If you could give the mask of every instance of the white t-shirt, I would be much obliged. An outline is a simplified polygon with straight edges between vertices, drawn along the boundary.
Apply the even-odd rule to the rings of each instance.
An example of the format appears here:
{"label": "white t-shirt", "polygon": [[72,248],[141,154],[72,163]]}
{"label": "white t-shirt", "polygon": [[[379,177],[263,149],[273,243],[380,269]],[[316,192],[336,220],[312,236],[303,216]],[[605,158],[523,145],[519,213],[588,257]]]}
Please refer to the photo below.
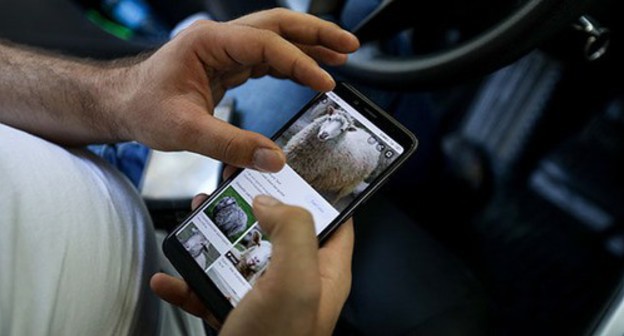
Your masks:
{"label": "white t-shirt", "polygon": [[98,158],[83,150],[68,150],[18,130],[0,124],[0,335],[104,335],[155,334],[158,328],[159,300],[149,291],[148,278],[158,270],[155,241],[148,214],[135,190],[125,178]]}

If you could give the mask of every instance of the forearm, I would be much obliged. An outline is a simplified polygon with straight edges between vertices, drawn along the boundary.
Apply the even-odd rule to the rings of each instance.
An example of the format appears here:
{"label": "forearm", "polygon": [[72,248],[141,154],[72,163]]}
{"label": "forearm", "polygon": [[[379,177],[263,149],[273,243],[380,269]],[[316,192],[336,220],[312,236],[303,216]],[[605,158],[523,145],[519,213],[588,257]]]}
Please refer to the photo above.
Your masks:
{"label": "forearm", "polygon": [[113,142],[123,140],[123,129],[118,119],[118,106],[123,106],[124,89],[118,80],[124,78],[123,73],[126,68],[121,65],[117,66],[113,63],[103,63],[80,61],[16,47],[5,43],[0,43],[0,122],[61,144],[70,145],[81,145],[93,143]]}

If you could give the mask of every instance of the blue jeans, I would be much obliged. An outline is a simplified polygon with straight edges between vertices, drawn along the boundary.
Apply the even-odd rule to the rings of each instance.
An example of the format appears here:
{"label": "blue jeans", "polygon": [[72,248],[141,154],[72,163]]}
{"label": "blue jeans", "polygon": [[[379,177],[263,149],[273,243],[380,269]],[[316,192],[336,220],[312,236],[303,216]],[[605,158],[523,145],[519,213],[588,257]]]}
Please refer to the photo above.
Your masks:
{"label": "blue jeans", "polygon": [[149,152],[149,148],[146,146],[137,142],[125,142],[125,143],[94,145],[88,146],[88,149],[94,153],[107,161],[126,175],[135,187],[139,187]]}

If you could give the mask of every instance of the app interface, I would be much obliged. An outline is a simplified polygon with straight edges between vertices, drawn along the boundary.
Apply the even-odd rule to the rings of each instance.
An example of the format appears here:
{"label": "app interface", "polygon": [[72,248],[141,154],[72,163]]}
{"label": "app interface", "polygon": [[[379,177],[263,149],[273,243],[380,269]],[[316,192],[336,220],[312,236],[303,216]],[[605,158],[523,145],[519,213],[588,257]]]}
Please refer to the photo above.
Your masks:
{"label": "app interface", "polygon": [[278,173],[266,173],[245,169],[192,219],[177,232],[176,237],[234,307],[249,290],[266,269],[271,259],[271,239],[261,229],[254,217],[251,206],[253,198],[260,194],[270,195],[285,203],[303,207],[312,213],[317,234],[321,233],[339,214],[354,199],[404,151],[401,146],[333,92],[329,92],[319,97],[311,107],[275,141],[286,154],[286,166]]}

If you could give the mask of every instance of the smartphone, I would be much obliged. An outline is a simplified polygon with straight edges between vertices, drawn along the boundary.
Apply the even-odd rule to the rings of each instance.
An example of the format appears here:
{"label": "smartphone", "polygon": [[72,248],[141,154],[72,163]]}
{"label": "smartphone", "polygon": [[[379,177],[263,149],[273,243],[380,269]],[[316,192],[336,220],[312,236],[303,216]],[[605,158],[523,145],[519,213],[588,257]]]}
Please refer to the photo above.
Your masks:
{"label": "smartphone", "polygon": [[303,207],[310,211],[314,219],[316,232],[321,243],[388,179],[391,175],[417,148],[417,140],[414,135],[362,94],[346,83],[339,83],[333,91],[316,95],[273,138],[286,154],[286,166],[278,173],[264,173],[249,169],[241,169],[219,186],[212,195],[167,236],[163,244],[165,255],[203,302],[221,322],[252,287],[270,263],[271,251],[270,238],[263,232],[253,215],[251,204],[255,195],[268,194],[286,203]]}

